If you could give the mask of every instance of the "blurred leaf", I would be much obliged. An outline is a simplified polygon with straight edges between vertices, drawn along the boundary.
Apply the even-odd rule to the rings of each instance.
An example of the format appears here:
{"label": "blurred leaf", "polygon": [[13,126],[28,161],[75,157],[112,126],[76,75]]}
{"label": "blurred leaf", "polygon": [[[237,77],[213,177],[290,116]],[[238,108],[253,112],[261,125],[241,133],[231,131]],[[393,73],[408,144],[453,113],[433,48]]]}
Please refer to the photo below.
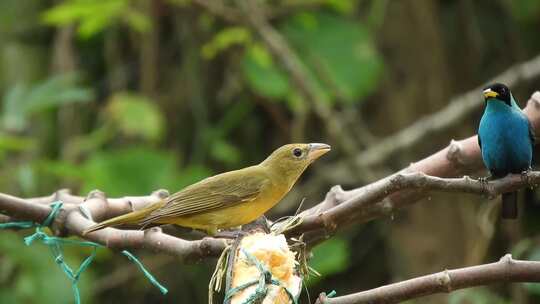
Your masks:
{"label": "blurred leaf", "polygon": [[6,128],[14,130],[21,130],[26,127],[28,116],[32,114],[59,107],[66,104],[73,103],[87,102],[93,99],[93,94],[91,90],[76,84],[81,81],[77,74],[71,73],[51,77],[40,83],[29,87],[22,85],[18,85],[9,90],[3,100],[3,124]]}
{"label": "blurred leaf", "polygon": [[37,186],[38,182],[35,175],[34,169],[29,163],[25,163],[18,167],[16,174],[16,179],[18,183],[19,187],[23,193],[35,193]]}
{"label": "blurred leaf", "polygon": [[314,284],[320,280],[323,277],[344,271],[349,266],[349,257],[350,247],[347,241],[338,237],[334,237],[315,247],[313,251],[313,256],[309,262],[310,267],[311,267],[321,274],[321,277],[310,277],[308,281],[309,284]]}
{"label": "blurred leaf", "polygon": [[66,144],[65,149],[65,154],[64,155],[66,159],[79,159],[86,154],[90,153],[101,148],[109,141],[117,137],[117,133],[118,133],[110,123],[106,121],[107,122],[103,123],[98,127],[92,130],[90,133],[81,135],[70,139]]}
{"label": "blurred leaf", "polygon": [[241,159],[241,153],[239,149],[224,140],[217,140],[213,142],[213,143],[210,149],[210,153],[212,157],[216,160],[224,163],[229,165],[238,164]]}
{"label": "blurred leaf", "polygon": [[248,84],[255,91],[263,96],[276,99],[283,98],[289,91],[289,81],[287,76],[277,68],[272,59],[270,54],[263,47],[258,44],[253,44],[248,50],[242,62],[242,68]]}
{"label": "blurred leaf", "polygon": [[[525,283],[523,284],[525,288],[529,293],[537,295],[540,295],[540,283]],[[536,261],[540,261],[540,246],[537,246],[532,250],[527,259],[527,260]]]}
{"label": "blurred leaf", "polygon": [[46,173],[57,177],[74,180],[82,182],[85,178],[85,172],[80,166],[71,164],[64,161],[44,160],[38,163],[38,168]]}
{"label": "blurred leaf", "polygon": [[510,4],[512,14],[518,19],[524,21],[536,21],[540,12],[540,1],[536,0],[515,0],[513,1],[509,1],[509,6]]}
{"label": "blurred leaf", "polygon": [[384,21],[390,0],[382,0],[378,1],[373,1],[370,6],[368,19],[367,21],[368,25],[372,28],[377,28],[381,26],[384,22]]}
{"label": "blurred leaf", "polygon": [[118,127],[120,131],[129,136],[139,136],[145,139],[155,141],[160,139],[164,130],[164,119],[157,105],[147,98],[139,95],[128,93],[119,93],[114,95],[106,110],[107,117],[112,123]]}
{"label": "blurred leaf", "polygon": [[61,26],[75,23],[79,23],[78,31],[80,36],[84,38],[88,38],[102,31],[107,27],[112,25],[117,22],[124,22],[136,31],[143,32],[147,31],[152,26],[147,16],[134,8],[131,0],[111,0],[105,1],[83,0],[69,0],[61,3],[46,11],[42,17],[45,23],[57,26]]}
{"label": "blurred leaf", "polygon": [[38,29],[39,25],[38,18],[38,14],[41,3],[41,1],[29,0],[2,0],[0,3],[0,34],[3,38],[3,42],[7,40],[6,38],[15,33],[20,33],[27,32]]}
{"label": "blurred leaf", "polygon": [[534,243],[531,239],[527,238],[521,240],[516,244],[512,247],[511,253],[514,258],[521,259],[526,252],[532,247]]}
{"label": "blurred leaf", "polygon": [[222,114],[222,116],[216,126],[216,130],[219,134],[219,136],[224,137],[229,136],[233,132],[235,128],[243,126],[247,117],[251,114],[255,105],[251,102],[247,102],[244,100],[236,102],[227,107],[226,112]]}
{"label": "blurred leaf", "polygon": [[[300,13],[288,19],[279,29],[294,48],[307,68],[309,78],[313,81],[318,94],[324,95],[324,99],[331,100],[337,99],[347,102],[353,102],[357,101],[374,91],[379,81],[383,66],[381,58],[377,52],[370,33],[364,24],[335,15],[322,13]],[[254,91],[269,98],[284,98],[289,92],[287,77],[272,61],[271,56],[261,47],[256,45],[248,50],[243,61],[243,71],[247,81]]]}
{"label": "blurred leaf", "polygon": [[383,66],[367,27],[363,24],[346,18],[324,13],[312,14],[303,13],[297,15],[284,24],[281,29],[285,36],[298,51],[300,56],[311,70],[313,74],[318,76],[319,81],[327,90],[329,95],[342,94],[346,101],[355,101],[369,94],[376,88]]}
{"label": "blurred leaf", "polygon": [[180,7],[189,6],[187,5],[191,4],[191,0],[167,0],[165,1],[174,5],[176,5]]}
{"label": "blurred leaf", "polygon": [[204,45],[203,45],[202,49],[202,53],[203,57],[207,59],[211,59],[221,52],[225,50],[235,44],[244,44],[251,41],[251,34],[247,28],[238,26],[229,27],[222,30],[215,34],[212,40]]}
{"label": "blurred leaf", "polygon": [[164,188],[173,193],[188,185],[200,180],[210,175],[211,171],[201,166],[190,166],[179,169],[176,164],[175,156],[171,153],[143,148],[128,148],[119,150],[95,153],[83,164],[82,169],[84,174],[82,190],[84,194],[94,189],[99,189],[111,196],[134,195],[147,195],[155,190]]}
{"label": "blurred leaf", "polygon": [[150,20],[146,15],[139,11],[131,9],[129,9],[124,12],[124,17],[126,21],[127,24],[133,29],[141,33],[147,32],[151,27],[152,26]]}
{"label": "blurred leaf", "polygon": [[176,170],[176,162],[173,154],[165,152],[143,148],[129,148],[125,149],[107,152],[99,152],[92,155],[83,165],[85,176],[83,183],[83,192],[88,192],[94,189],[99,189],[106,192],[109,196],[134,195],[147,195],[153,191],[160,188],[170,188],[175,186],[175,181],[177,177]]}
{"label": "blurred leaf", "polygon": [[35,148],[36,142],[34,138],[26,137],[19,136],[0,133],[0,150],[13,151],[20,151],[29,150]]}
{"label": "blurred leaf", "polygon": [[[21,235],[10,232],[3,232],[0,236],[0,284],[0,303],[73,303],[74,300],[70,282],[54,261],[46,247],[40,244],[36,243],[29,247],[24,245]],[[91,270],[86,270],[81,279],[79,286],[81,293],[82,302],[87,303],[91,300],[88,296],[88,292],[92,279],[92,274]],[[70,250],[66,252],[65,257],[70,265],[75,265],[80,262],[80,258]],[[83,250],[84,254],[89,253]]]}
{"label": "blurred leaf", "polygon": [[335,11],[346,14],[350,14],[354,12],[354,9],[357,5],[358,0],[350,0],[346,1],[340,0],[326,0],[326,5],[334,9]]}
{"label": "blurred leaf", "polygon": [[289,108],[290,109],[297,113],[299,113],[305,110],[306,104],[306,103],[302,97],[298,93],[298,92],[291,91],[289,95],[287,96],[286,101],[287,104]]}
{"label": "blurred leaf", "polygon": [[475,287],[475,288],[453,291],[449,296],[448,304],[510,304],[510,303],[489,290],[488,288],[482,287]]}
{"label": "blurred leaf", "polygon": [[176,192],[187,186],[192,184],[212,175],[212,171],[204,166],[196,165],[190,165],[179,170],[179,176],[174,180],[175,184],[167,189],[172,193]]}
{"label": "blurred leaf", "polygon": [[21,85],[17,85],[10,90],[9,89],[4,97],[3,104],[3,113],[2,122],[5,128],[13,130],[21,130],[25,127],[26,123],[25,113],[24,109],[25,95],[25,88]]}
{"label": "blurred leaf", "polygon": [[77,86],[77,84],[80,80],[79,76],[74,73],[70,73],[51,77],[46,81],[31,88],[26,97],[25,111],[30,114],[61,106],[63,104],[79,102],[85,102],[90,101],[93,97],[92,91],[86,88]]}

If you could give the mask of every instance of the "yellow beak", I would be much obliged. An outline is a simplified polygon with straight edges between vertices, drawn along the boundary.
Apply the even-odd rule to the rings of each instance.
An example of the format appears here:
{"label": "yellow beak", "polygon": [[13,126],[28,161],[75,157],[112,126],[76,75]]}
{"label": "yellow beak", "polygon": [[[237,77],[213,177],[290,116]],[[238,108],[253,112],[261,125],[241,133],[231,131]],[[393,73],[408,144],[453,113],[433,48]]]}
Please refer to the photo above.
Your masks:
{"label": "yellow beak", "polygon": [[499,96],[499,94],[497,92],[493,91],[492,90],[488,88],[489,89],[484,90],[483,93],[485,99],[491,98],[495,98]]}
{"label": "yellow beak", "polygon": [[317,159],[331,150],[331,146],[326,144],[318,143],[309,143],[308,157],[310,161],[313,161]]}

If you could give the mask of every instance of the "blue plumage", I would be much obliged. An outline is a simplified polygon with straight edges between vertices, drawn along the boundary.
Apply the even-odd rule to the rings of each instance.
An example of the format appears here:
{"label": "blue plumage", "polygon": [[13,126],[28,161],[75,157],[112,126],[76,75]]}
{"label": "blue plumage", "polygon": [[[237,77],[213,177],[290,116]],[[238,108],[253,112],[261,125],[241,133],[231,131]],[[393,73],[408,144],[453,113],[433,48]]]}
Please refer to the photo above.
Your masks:
{"label": "blue plumage", "polygon": [[[486,102],[485,110],[480,122],[478,133],[479,142],[484,163],[487,168],[495,178],[502,177],[510,173],[520,173],[529,169],[531,165],[532,157],[532,148],[534,138],[531,131],[530,123],[515,101],[512,95],[506,86],[500,84],[496,84],[489,87],[484,90],[484,94]],[[503,194],[503,218],[513,218],[517,217],[517,208],[516,193]]]}
{"label": "blue plumage", "polygon": [[494,177],[501,177],[511,173],[519,173],[529,168],[531,164],[532,154],[532,148],[531,139],[529,135],[529,121],[521,111],[515,104],[510,107],[502,101],[496,100],[489,102],[481,119],[479,129],[479,135],[482,147],[482,156],[484,163]]}

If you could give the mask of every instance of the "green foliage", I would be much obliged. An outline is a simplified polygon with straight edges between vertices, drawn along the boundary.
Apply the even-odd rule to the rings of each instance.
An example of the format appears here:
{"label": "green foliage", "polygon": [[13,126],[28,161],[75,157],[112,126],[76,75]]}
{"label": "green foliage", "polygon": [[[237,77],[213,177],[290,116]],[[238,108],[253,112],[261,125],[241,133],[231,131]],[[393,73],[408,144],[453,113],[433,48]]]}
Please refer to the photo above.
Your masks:
{"label": "green foliage", "polygon": [[321,278],[344,271],[348,267],[349,263],[350,248],[349,244],[344,238],[335,237],[328,240],[314,248],[312,257],[309,262],[310,266],[319,273],[321,274],[321,277],[315,276],[309,278],[308,283],[309,285],[315,284],[321,280]]}
{"label": "green foliage", "polygon": [[[24,245],[21,234],[4,231],[0,235],[0,287],[0,303],[73,303],[73,295],[70,282],[54,261],[50,253],[45,246],[38,244],[34,244],[30,247]],[[89,289],[92,278],[92,274],[91,270],[87,270],[83,275],[79,284],[82,294],[82,302],[87,304],[90,300],[86,292]],[[68,250],[65,255],[68,263],[76,264],[81,258],[78,253],[78,251]]]}
{"label": "green foliage", "polygon": [[93,94],[90,89],[77,85],[80,80],[77,74],[63,74],[62,75],[54,76],[32,86],[18,85],[9,90],[4,97],[3,104],[2,123],[5,128],[13,130],[21,130],[25,128],[29,122],[28,120],[32,114],[59,107],[66,104],[75,103],[86,102],[93,99]]}
{"label": "green foliage", "polygon": [[179,169],[180,173],[176,175],[174,180],[172,180],[173,185],[167,189],[173,193],[185,187],[201,180],[212,175],[213,173],[209,168],[199,165],[189,165]]}
{"label": "green foliage", "polygon": [[242,63],[242,67],[244,75],[248,84],[255,91],[259,94],[266,97],[278,99],[283,98],[287,95],[290,90],[288,77],[282,72],[278,68],[274,63],[272,57],[265,48],[258,44],[255,44],[249,47]]}
{"label": "green foliage", "polygon": [[[318,80],[328,88],[333,87],[348,101],[354,101],[363,97],[370,93],[376,88],[382,69],[382,61],[375,48],[370,34],[365,25],[333,15],[321,13],[317,14],[302,13],[295,16],[283,25],[282,30],[304,59],[305,64],[309,67],[313,74],[319,76]],[[329,95],[335,95],[331,89],[326,89]]]}
{"label": "green foliage", "polygon": [[151,26],[150,20],[145,14],[134,7],[131,0],[109,0],[105,1],[83,0],[67,0],[48,10],[43,15],[43,20],[48,24],[59,26],[78,23],[78,32],[81,38],[88,38],[119,22],[125,23],[133,29],[139,32],[146,32]]}
{"label": "green foliage", "polygon": [[30,150],[35,149],[36,145],[36,141],[32,138],[26,137],[7,134],[0,132],[0,163],[2,162],[7,153],[12,152],[21,152]]}
{"label": "green foliage", "polygon": [[201,51],[204,58],[211,59],[221,52],[225,50],[233,45],[238,44],[244,44],[252,40],[249,30],[244,27],[236,26],[228,27],[222,30],[215,34],[212,40],[204,45],[203,46]]}
{"label": "green foliage", "polygon": [[0,3],[0,35],[2,35],[2,40],[6,40],[9,35],[15,33],[38,29],[39,24],[36,20],[38,16],[37,12],[40,5],[40,1],[30,0],[2,0]]}
{"label": "green foliage", "polygon": [[224,140],[219,138],[214,141],[211,149],[210,150],[211,155],[215,160],[231,165],[239,163],[241,160],[241,153],[239,149],[233,145]]}
{"label": "green foliage", "polygon": [[119,150],[95,153],[89,159],[84,162],[82,167],[84,177],[82,191],[84,193],[94,189],[99,189],[106,192],[109,196],[120,196],[128,194],[133,195],[146,195],[157,189],[163,188],[173,191],[179,190],[182,186],[200,179],[209,173],[205,170],[197,167],[193,168],[184,168],[178,176],[175,156],[171,153],[143,148],[126,148]]}
{"label": "green foliage", "polygon": [[204,136],[205,145],[212,159],[231,167],[237,166],[242,163],[242,153],[241,149],[233,144],[230,140],[234,134],[235,129],[242,127],[245,120],[254,107],[252,102],[237,102],[228,107],[220,120],[210,127],[206,128]]}
{"label": "green foliage", "polygon": [[[208,7],[190,0],[67,0],[51,1],[29,0],[1,0],[0,5],[0,139],[0,192],[23,196],[42,196],[67,187],[80,196],[95,188],[106,191],[108,196],[145,195],[161,187],[172,192],[219,171],[233,170],[263,159],[272,148],[294,139],[336,143],[342,140],[325,130],[323,118],[309,109],[311,103],[302,97],[296,86],[250,25],[225,21],[222,15],[234,16],[238,11],[234,1]],[[333,116],[353,132],[366,128],[376,134],[389,134],[420,115],[443,106],[447,96],[491,77],[495,71],[502,71],[519,58],[530,58],[539,52],[537,29],[540,1],[526,0],[457,4],[452,1],[437,2],[435,11],[430,1],[410,5],[388,0],[282,0],[262,1],[271,25],[279,31],[297,54],[306,77],[322,100],[327,101]],[[43,247],[24,247],[19,235],[2,231],[0,237],[0,303],[73,303],[69,282]],[[95,303],[119,300],[126,303],[176,301],[204,303],[211,264],[190,266],[160,267],[155,274],[172,288],[168,298],[161,297],[140,275],[129,277],[130,268],[122,269],[126,260],[104,249],[90,270],[99,273],[98,281],[115,272],[114,288],[98,288]],[[361,246],[367,252],[354,257],[370,259],[378,252],[397,249],[380,239],[388,234],[376,233],[368,246],[333,237],[316,248],[310,264],[324,276],[307,281],[315,290],[358,290],[372,287],[373,281],[395,276],[392,265],[411,253],[383,255],[372,261],[377,267],[351,269],[350,255]],[[535,246],[535,236],[540,226],[536,212],[528,212],[522,236],[530,239],[520,242],[511,250],[515,257],[540,259],[540,251]],[[450,295],[451,303],[504,303],[498,289],[478,288]],[[310,169],[298,190],[311,197],[324,196],[330,179],[313,176],[326,173]],[[73,64],[85,74],[84,83],[75,75],[53,75],[54,70]],[[381,87],[384,64],[374,40],[385,49],[391,74]],[[540,295],[539,284],[523,284],[532,304]],[[447,88],[421,110],[418,99]],[[498,246],[489,246],[489,257],[508,244],[497,234]],[[417,153],[439,144],[427,140],[425,148],[412,150],[406,158],[420,157]],[[404,164],[403,156],[381,167],[382,172]],[[346,272],[372,279],[349,282],[341,273]],[[68,258],[78,265],[82,251],[69,249]],[[472,121],[456,131],[468,135],[475,127]],[[93,285],[92,272],[84,272],[82,284]],[[430,52],[431,61],[427,64],[414,50]],[[359,150],[369,146],[371,140],[357,137]],[[403,234],[403,243],[415,244],[415,234]],[[392,92],[400,91],[399,107],[393,107]],[[345,173],[329,177],[352,183]],[[417,270],[429,268],[430,261],[423,261]],[[342,148],[338,145],[334,161],[340,158]],[[357,236],[363,226],[349,230]],[[358,106],[369,97],[369,107]],[[455,250],[443,250],[442,255],[452,255]],[[73,28],[80,39],[71,38]],[[82,293],[92,289],[81,286]],[[426,23],[431,29],[423,32]]]}
{"label": "green foliage", "polygon": [[516,0],[508,2],[511,8],[512,14],[518,19],[523,21],[532,22],[537,20],[540,13],[540,1],[534,0]]}
{"label": "green foliage", "polygon": [[130,93],[117,93],[112,98],[106,109],[107,121],[111,123],[122,133],[129,136],[140,137],[146,140],[157,141],[162,137],[164,129],[164,119],[159,109],[155,103],[143,96]]}
{"label": "green foliage", "polygon": [[350,0],[346,1],[340,0],[326,0],[326,5],[338,12],[346,14],[349,14],[353,12],[355,7],[356,6],[358,1],[356,0]]}
{"label": "green foliage", "polygon": [[[301,13],[287,19],[279,28],[282,33],[298,53],[309,74],[310,79],[314,82],[320,94],[330,101],[336,99],[348,102],[354,102],[360,100],[374,90],[378,83],[383,67],[382,61],[375,48],[370,34],[366,26],[361,23],[325,13]],[[282,71],[278,69],[265,49],[256,45],[246,51],[243,63],[243,71],[248,83],[254,91],[263,96],[279,99],[290,95],[289,79]]]}
{"label": "green foliage", "polygon": [[488,288],[480,287],[475,288],[455,291],[449,295],[449,304],[465,304],[463,303],[472,304],[510,304],[510,303],[489,290]]}
{"label": "green foliage", "polygon": [[[533,294],[537,296],[540,296],[540,283],[524,283],[523,285],[529,293]],[[540,246],[537,246],[533,248],[533,249],[530,253],[527,259],[528,260],[536,261],[540,261]]]}

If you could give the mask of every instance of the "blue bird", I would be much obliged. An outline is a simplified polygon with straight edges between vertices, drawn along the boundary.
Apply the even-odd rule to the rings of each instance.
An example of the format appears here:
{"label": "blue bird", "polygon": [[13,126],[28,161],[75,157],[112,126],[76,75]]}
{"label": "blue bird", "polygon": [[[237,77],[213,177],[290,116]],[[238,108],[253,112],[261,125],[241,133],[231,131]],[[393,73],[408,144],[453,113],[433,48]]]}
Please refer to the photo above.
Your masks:
{"label": "blue bird", "polygon": [[[532,156],[532,149],[534,142],[534,135],[529,121],[517,104],[508,87],[499,83],[484,88],[483,94],[485,101],[485,109],[479,125],[478,136],[478,141],[481,151],[483,162],[494,178],[499,178],[511,173],[520,173],[529,170],[531,166]],[[502,217],[506,219],[516,218],[518,213],[517,206],[517,192],[511,192],[502,194]]]}

